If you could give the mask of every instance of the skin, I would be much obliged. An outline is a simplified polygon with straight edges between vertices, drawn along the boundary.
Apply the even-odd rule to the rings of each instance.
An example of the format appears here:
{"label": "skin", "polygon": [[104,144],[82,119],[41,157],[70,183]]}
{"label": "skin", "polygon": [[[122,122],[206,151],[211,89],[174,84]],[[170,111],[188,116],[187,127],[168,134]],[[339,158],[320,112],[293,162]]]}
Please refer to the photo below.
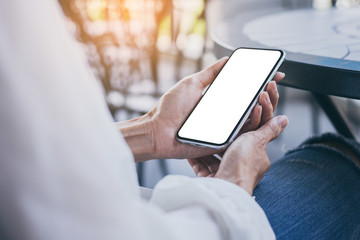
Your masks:
{"label": "skin", "polygon": [[225,152],[221,162],[213,156],[209,156],[193,159],[188,159],[189,164],[191,165],[195,173],[200,177],[211,177],[220,178],[231,182],[243,188],[251,195],[256,186],[270,167],[270,161],[266,151],[268,143],[278,137],[280,133],[284,130],[288,123],[288,119],[284,116],[278,116],[270,120],[257,130],[248,132],[241,135],[235,140]]}
{"label": "skin", "polygon": [[[203,91],[216,77],[228,58],[223,58],[209,68],[188,77],[180,81],[162,97],[156,107],[146,114],[140,117],[127,121],[116,123],[132,151],[137,162],[153,159],[176,158],[189,158],[189,162],[198,176],[218,177],[234,183],[242,187],[251,194],[253,189],[269,167],[269,162],[266,152],[267,143],[278,136],[287,124],[288,120],[283,116],[272,118],[278,102],[279,95],[275,84],[284,77],[284,73],[277,73],[274,78],[259,97],[258,104],[253,110],[241,131],[237,140],[226,149],[218,150],[197,147],[178,142],[175,137],[178,130],[201,97]],[[224,154],[222,164],[211,155],[215,153]]]}

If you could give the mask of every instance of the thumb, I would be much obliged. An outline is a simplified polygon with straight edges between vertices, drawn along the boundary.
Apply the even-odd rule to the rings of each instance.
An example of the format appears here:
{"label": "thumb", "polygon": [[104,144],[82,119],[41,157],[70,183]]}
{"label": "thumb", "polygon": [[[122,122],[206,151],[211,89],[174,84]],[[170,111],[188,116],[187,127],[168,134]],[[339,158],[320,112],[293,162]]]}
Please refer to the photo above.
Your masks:
{"label": "thumb", "polygon": [[280,134],[285,128],[288,124],[288,118],[285,116],[279,116],[275,117],[266,122],[263,126],[256,131],[257,133],[261,135],[263,140],[267,142],[267,143],[277,138]]}
{"label": "thumb", "polygon": [[228,57],[223,57],[214,64],[211,66],[199,72],[198,77],[200,81],[203,85],[205,87],[209,85],[215,78],[228,60]]}

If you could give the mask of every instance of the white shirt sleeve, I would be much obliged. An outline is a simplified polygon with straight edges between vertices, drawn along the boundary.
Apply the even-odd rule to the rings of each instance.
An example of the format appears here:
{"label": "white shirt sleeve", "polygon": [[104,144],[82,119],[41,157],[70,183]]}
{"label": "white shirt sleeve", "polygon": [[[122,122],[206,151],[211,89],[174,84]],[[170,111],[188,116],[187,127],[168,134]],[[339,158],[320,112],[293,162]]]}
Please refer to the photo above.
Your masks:
{"label": "white shirt sleeve", "polygon": [[169,176],[162,180],[155,188],[149,203],[141,199],[137,182],[133,157],[125,141],[116,130],[95,80],[91,74],[81,51],[67,31],[61,11],[54,0],[34,0],[30,1],[12,0],[0,1],[0,239],[28,239],[32,240],[51,239],[154,239],[158,240],[185,239],[274,239],[274,235],[265,215],[253,198],[240,188],[230,183],[217,179],[199,178],[195,179],[179,176]]}

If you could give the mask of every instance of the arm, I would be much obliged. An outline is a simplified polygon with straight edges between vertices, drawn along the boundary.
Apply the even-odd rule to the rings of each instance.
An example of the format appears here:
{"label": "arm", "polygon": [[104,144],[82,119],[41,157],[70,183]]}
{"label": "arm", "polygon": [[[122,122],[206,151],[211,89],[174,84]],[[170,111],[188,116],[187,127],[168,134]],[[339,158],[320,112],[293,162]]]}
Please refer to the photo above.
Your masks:
{"label": "arm", "polygon": [[[123,122],[116,123],[117,128],[121,131],[133,153],[136,161],[143,161],[151,159],[174,158],[194,158],[209,155],[218,152],[217,150],[196,147],[178,142],[175,137],[177,131],[188,115],[201,97],[203,91],[214,79],[222,67],[226,62],[228,58],[223,58],[210,67],[198,73],[184,79],[179,82],[161,98],[156,107],[145,115],[135,119]],[[279,95],[275,84],[284,77],[284,73],[277,73],[273,81],[268,84],[266,91],[261,94],[259,98],[259,103],[253,110],[248,120],[242,128],[241,133],[256,129],[258,126],[263,124],[273,117],[273,113],[277,105]]]}
{"label": "arm", "polygon": [[152,118],[149,113],[145,115],[131,120],[116,123],[116,128],[121,132],[132,152],[136,161],[143,161],[151,159],[156,159],[155,151],[155,147],[154,136],[153,132],[151,131],[153,127],[152,124]]}
{"label": "arm", "polygon": [[[40,0],[26,1],[14,0],[0,2],[0,32],[4,33],[1,38],[0,53],[0,104],[1,119],[0,130],[0,226],[0,238],[40,240],[45,239],[115,239],[163,239],[170,240],[183,239],[192,240],[207,239],[211,240],[226,239],[254,239],[275,238],[264,213],[247,192],[233,184],[222,179],[208,178],[191,179],[184,177],[169,177],[160,182],[155,189],[150,205],[140,199],[133,160],[130,152],[123,139],[114,128],[110,114],[80,52],[67,32],[61,14],[54,1]],[[6,21],[10,15],[19,21]],[[135,131],[135,136],[144,133]],[[160,156],[156,147],[156,156]],[[134,123],[130,121],[128,126]]]}
{"label": "arm", "polygon": [[226,150],[221,163],[217,170],[209,168],[205,163],[210,163],[212,159],[203,159],[202,165],[198,164],[192,164],[196,173],[202,173],[202,176],[208,176],[215,173],[214,177],[192,179],[178,176],[165,177],[156,187],[151,201],[162,207],[165,211],[175,213],[180,209],[186,211],[190,207],[198,205],[202,208],[207,209],[211,214],[219,229],[222,238],[238,239],[240,235],[244,239],[270,239],[274,237],[271,228],[268,223],[264,213],[251,196],[253,190],[270,166],[270,162],[266,152],[267,144],[272,140],[278,137],[288,123],[288,119],[283,116],[279,116],[272,119],[263,125],[260,129],[243,134]]}

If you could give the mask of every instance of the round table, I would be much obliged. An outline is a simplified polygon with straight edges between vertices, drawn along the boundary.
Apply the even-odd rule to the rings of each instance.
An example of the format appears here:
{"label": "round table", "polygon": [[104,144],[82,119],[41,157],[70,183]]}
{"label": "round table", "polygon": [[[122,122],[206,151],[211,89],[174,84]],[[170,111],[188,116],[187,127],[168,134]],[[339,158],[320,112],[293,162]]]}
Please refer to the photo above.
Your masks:
{"label": "round table", "polygon": [[214,52],[217,57],[227,56],[235,49],[240,46],[245,47],[276,48],[283,49],[287,54],[286,59],[279,70],[286,73],[286,78],[280,82],[283,85],[310,91],[312,92],[338,131],[345,136],[354,138],[354,134],[349,128],[345,117],[337,111],[336,107],[328,95],[332,95],[349,98],[360,99],[360,7],[342,10],[334,8],[328,10],[300,9],[287,9],[280,7],[254,10],[229,17],[221,22],[211,34],[214,44]]}

